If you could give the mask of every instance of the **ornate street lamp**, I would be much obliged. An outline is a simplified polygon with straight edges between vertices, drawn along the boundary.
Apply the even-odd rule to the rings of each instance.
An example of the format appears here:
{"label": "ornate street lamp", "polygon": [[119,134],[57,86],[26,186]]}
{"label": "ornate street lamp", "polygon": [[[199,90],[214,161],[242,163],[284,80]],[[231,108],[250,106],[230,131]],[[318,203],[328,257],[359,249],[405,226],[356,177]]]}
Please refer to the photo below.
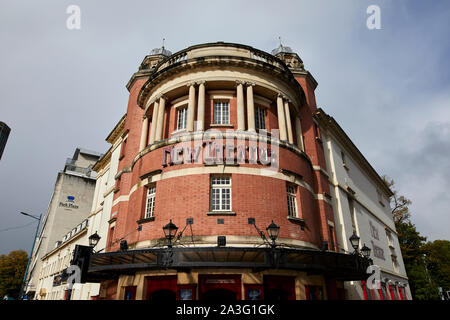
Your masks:
{"label": "ornate street lamp", "polygon": [[351,237],[349,239],[354,250],[354,253],[357,253],[358,251],[360,238],[355,234],[357,233],[353,233]]}
{"label": "ornate street lamp", "polygon": [[272,241],[272,246],[275,247],[275,242],[278,237],[279,232],[280,228],[280,226],[276,225],[272,220],[271,224],[266,228],[267,233],[269,237]]}
{"label": "ornate street lamp", "polygon": [[166,239],[168,239],[168,247],[171,248],[172,246],[172,240],[175,236],[177,232],[178,228],[175,224],[172,223],[172,220],[170,220],[170,222],[166,225],[163,228],[163,229]]}
{"label": "ornate street lamp", "polygon": [[101,238],[98,234],[97,231],[95,233],[90,236],[89,235],[88,241],[89,239],[89,246],[92,248],[94,248],[98,243]]}
{"label": "ornate street lamp", "polygon": [[361,254],[367,259],[371,258],[370,257],[371,249],[364,244],[362,248],[361,249]]}

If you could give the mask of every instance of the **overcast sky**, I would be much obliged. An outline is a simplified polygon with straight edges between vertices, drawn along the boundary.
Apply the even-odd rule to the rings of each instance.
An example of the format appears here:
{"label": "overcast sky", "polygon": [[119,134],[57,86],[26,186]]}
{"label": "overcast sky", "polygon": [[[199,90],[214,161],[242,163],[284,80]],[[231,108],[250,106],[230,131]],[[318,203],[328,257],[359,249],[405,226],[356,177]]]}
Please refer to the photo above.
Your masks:
{"label": "overcast sky", "polygon": [[[146,55],[165,40],[166,48],[174,52],[199,43],[223,41],[247,44],[268,52],[278,46],[278,37],[300,55],[306,67],[319,83],[316,93],[317,104],[337,120],[380,175],[387,174],[396,181],[396,189],[412,200],[412,219],[421,233],[431,239],[450,239],[450,160],[450,1],[419,1],[349,1],[246,1],[87,1],[36,1],[0,0],[0,121],[6,122],[12,129],[0,166],[0,255],[16,249],[30,250],[36,224],[8,231],[3,229],[25,225],[34,221],[18,213],[24,211],[37,215],[46,211],[58,172],[78,146],[104,153],[110,146],[103,140],[126,111],[128,95],[125,85]],[[375,3],[381,8],[381,30],[370,30],[366,27],[367,7]],[[66,9],[73,3],[81,8],[81,30],[68,30]]]}

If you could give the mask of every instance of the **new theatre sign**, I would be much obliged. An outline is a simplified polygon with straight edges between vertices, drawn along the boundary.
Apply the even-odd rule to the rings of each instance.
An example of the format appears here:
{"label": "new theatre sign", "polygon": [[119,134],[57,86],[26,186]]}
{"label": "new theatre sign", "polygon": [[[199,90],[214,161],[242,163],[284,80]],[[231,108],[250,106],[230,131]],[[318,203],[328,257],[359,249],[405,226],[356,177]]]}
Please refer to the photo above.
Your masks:
{"label": "new theatre sign", "polygon": [[189,143],[182,143],[163,149],[162,166],[165,167],[169,165],[188,164],[202,164],[206,165],[225,164],[233,165],[247,163],[265,165],[278,170],[278,146],[270,145],[263,143],[249,140],[247,144],[243,142],[236,145],[233,140],[224,142],[215,140],[213,141],[205,141],[192,145]]}

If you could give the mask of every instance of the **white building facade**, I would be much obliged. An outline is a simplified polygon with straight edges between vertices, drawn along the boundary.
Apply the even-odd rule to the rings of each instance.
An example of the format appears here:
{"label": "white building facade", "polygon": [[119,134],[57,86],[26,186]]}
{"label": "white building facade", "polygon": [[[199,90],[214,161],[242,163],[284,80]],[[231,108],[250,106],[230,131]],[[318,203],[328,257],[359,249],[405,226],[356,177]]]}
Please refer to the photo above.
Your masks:
{"label": "white building facade", "polygon": [[24,286],[25,295],[30,299],[38,299],[37,295],[38,279],[43,267],[42,262],[43,257],[52,251],[60,240],[76,226],[86,219],[90,211],[93,197],[96,179],[93,167],[101,156],[99,153],[77,147],[72,158],[67,159],[64,169],[58,173],[53,192],[47,211],[41,222],[40,230],[35,240],[34,248],[30,259],[30,263]]}
{"label": "white building facade", "polygon": [[334,119],[319,109],[316,115],[321,130],[319,138],[323,145],[329,178],[332,202],[335,219],[335,228],[338,248],[340,252],[350,252],[354,251],[349,239],[354,232],[360,239],[360,249],[364,244],[371,249],[371,257],[374,265],[380,267],[381,288],[371,289],[365,281],[353,281],[345,283],[346,299],[385,300],[406,300],[411,298],[407,275],[404,266],[389,200],[393,192],[387,187],[381,178]]}
{"label": "white building facade", "polygon": [[100,298],[100,283],[75,283],[70,291],[67,281],[68,276],[66,269],[70,266],[74,251],[76,245],[89,246],[89,237],[95,233],[101,237],[94,250],[100,252],[105,249],[107,241],[107,236],[113,198],[113,192],[115,184],[115,176],[118,167],[124,122],[125,122],[125,115],[119,122],[107,138],[106,141],[112,144],[109,150],[93,165],[92,170],[97,172],[95,190],[93,195],[92,206],[89,216],[71,229],[72,230],[54,244],[54,248],[41,258],[41,265],[35,298],[39,300],[88,300]]}

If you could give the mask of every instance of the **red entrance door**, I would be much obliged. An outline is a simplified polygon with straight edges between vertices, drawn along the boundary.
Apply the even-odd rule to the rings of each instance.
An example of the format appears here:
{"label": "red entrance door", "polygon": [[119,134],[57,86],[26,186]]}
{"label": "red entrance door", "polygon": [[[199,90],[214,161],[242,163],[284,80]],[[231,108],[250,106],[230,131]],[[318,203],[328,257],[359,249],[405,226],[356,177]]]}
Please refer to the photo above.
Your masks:
{"label": "red entrance door", "polygon": [[241,275],[237,275],[199,275],[199,296],[200,300],[224,302],[227,301],[241,300]]}
{"label": "red entrance door", "polygon": [[147,292],[146,294],[147,300],[158,300],[163,301],[172,300],[176,300],[177,280],[177,276],[157,276],[153,277],[147,277]]}
{"label": "red entrance door", "polygon": [[296,300],[295,287],[295,277],[287,276],[264,276],[264,300],[275,300],[277,301],[282,300]]}

